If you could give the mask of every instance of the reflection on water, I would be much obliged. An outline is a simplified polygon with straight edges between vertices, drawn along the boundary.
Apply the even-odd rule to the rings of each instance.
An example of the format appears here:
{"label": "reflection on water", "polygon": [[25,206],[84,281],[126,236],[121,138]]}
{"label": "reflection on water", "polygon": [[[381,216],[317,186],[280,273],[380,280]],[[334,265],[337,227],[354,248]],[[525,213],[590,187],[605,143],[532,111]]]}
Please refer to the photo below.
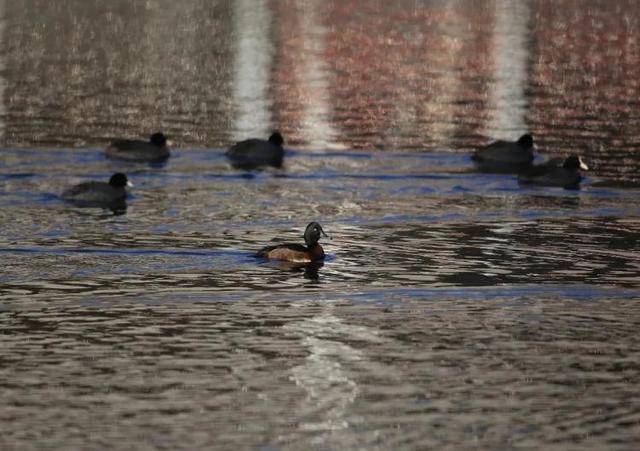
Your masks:
{"label": "reflection on water", "polygon": [[[157,129],[166,130],[179,146],[221,147],[249,135],[266,135],[271,128],[282,129],[290,147],[317,150],[333,147],[396,150],[412,149],[466,152],[490,138],[510,137],[532,130],[543,153],[553,156],[574,152],[586,154],[597,175],[615,179],[637,180],[639,165],[634,150],[636,140],[640,61],[635,43],[640,19],[634,0],[617,1],[614,9],[603,3],[585,2],[582,8],[565,1],[551,5],[545,1],[479,3],[467,0],[429,4],[406,0],[387,5],[367,2],[218,2],[214,5],[197,0],[176,3],[158,0],[135,4],[74,1],[66,8],[41,0],[6,4],[5,46],[1,54],[6,66],[6,135],[3,142],[8,146],[99,145],[112,136],[145,136]],[[618,30],[606,37],[601,30]]]}
{"label": "reflection on water", "polygon": [[525,2],[512,2],[505,0],[500,0],[495,3],[496,22],[494,28],[494,78],[490,88],[489,100],[491,103],[492,119],[487,128],[487,135],[495,137],[504,138],[503,133],[509,130],[509,137],[515,139],[528,132],[528,125],[525,121],[527,109],[525,90],[527,83],[527,70],[529,55],[529,22],[530,18],[529,5]]}
{"label": "reflection on water", "polygon": [[289,51],[300,59],[291,62],[291,69],[296,75],[297,83],[306,87],[307,92],[301,99],[302,107],[304,111],[299,135],[304,137],[310,147],[317,149],[340,148],[344,147],[334,142],[339,133],[333,126],[331,105],[330,100],[327,62],[324,56],[326,49],[326,39],[328,31],[323,21],[319,16],[322,3],[307,2],[301,5],[299,13],[298,29],[293,33],[298,36],[299,45],[296,47],[290,46]]}
{"label": "reflection on water", "polygon": [[[6,110],[4,101],[5,97],[6,81],[2,75],[6,71],[5,56],[3,51],[0,55],[0,140],[4,140],[5,136],[5,125],[4,121],[6,116]],[[0,47],[4,47],[5,39],[4,37],[6,25],[5,0],[0,0]]]}
{"label": "reflection on water", "polygon": [[[638,441],[640,246],[638,120],[640,13],[635,2],[452,1],[187,1],[101,2],[94,0],[0,2],[0,119],[3,129],[0,153],[0,397],[0,448],[339,449],[545,448],[632,449]],[[519,186],[514,175],[476,173],[468,154],[490,138],[513,137],[532,130],[542,154],[585,153],[593,170],[580,190]],[[231,168],[222,150],[236,139],[267,135],[274,127],[283,131],[289,149],[283,170],[242,173]],[[64,203],[58,195],[73,183],[106,177],[121,170],[135,183],[123,214]],[[255,251],[275,240],[301,242],[301,229],[312,220],[320,221],[332,240],[322,240],[328,259],[316,265],[301,266],[255,259]],[[106,160],[101,147],[114,136],[143,137],[161,128],[178,144],[162,167]]]}
{"label": "reflection on water", "polygon": [[[321,413],[320,417],[314,422],[307,422],[301,426],[303,430],[334,431],[349,428],[348,420],[345,416],[348,406],[354,402],[358,394],[358,385],[350,379],[343,367],[343,363],[348,364],[362,359],[362,354],[341,340],[326,339],[332,335],[346,335],[348,343],[353,339],[350,328],[342,323],[340,319],[328,313],[322,313],[312,318],[288,327],[294,334],[304,336],[302,343],[308,347],[308,355],[303,365],[292,368],[293,378],[297,385],[305,389],[307,396],[299,414],[304,417],[317,412]],[[331,309],[333,303],[327,303],[327,310]],[[316,441],[323,443],[323,438],[319,437]]]}
{"label": "reflection on water", "polygon": [[266,1],[242,0],[233,3],[234,7],[234,31],[237,36],[234,78],[234,103],[238,106],[235,140],[239,141],[251,136],[257,136],[265,138],[270,134],[270,129],[272,124],[270,102],[268,96],[268,90],[270,84],[273,52],[270,39],[271,13]]}

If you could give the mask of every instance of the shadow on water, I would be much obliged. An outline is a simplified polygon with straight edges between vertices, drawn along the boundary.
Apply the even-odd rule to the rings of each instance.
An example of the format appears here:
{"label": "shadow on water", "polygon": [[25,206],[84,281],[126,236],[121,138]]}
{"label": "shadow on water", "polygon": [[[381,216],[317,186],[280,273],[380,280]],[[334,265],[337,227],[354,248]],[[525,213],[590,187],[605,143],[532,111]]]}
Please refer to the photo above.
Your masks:
{"label": "shadow on water", "polygon": [[104,202],[97,202],[77,200],[71,201],[66,200],[62,199],[63,201],[67,202],[75,207],[81,208],[85,208],[100,209],[103,211],[108,211],[117,216],[126,214],[127,208],[127,202],[124,198],[116,201],[105,204]]}
{"label": "shadow on water", "polygon": [[284,272],[285,273],[290,273],[296,275],[302,275],[303,278],[314,282],[319,282],[320,278],[320,270],[324,265],[323,261],[308,263],[298,263],[283,261],[270,261],[262,264],[267,267],[276,269]]}

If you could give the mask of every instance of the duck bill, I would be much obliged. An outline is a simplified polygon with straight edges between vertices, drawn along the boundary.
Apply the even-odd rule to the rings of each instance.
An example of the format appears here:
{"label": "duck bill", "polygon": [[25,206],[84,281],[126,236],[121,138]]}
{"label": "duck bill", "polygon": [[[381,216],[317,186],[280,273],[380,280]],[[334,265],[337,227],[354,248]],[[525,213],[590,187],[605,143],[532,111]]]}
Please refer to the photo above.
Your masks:
{"label": "duck bill", "polygon": [[126,186],[130,188],[134,186],[132,182],[128,181],[127,180]]}
{"label": "duck bill", "polygon": [[581,159],[580,161],[580,166],[579,166],[581,170],[589,170],[588,164],[587,166]]}
{"label": "duck bill", "polygon": [[321,229],[321,235],[328,239],[331,239],[331,237],[327,235],[324,231],[324,230]]}

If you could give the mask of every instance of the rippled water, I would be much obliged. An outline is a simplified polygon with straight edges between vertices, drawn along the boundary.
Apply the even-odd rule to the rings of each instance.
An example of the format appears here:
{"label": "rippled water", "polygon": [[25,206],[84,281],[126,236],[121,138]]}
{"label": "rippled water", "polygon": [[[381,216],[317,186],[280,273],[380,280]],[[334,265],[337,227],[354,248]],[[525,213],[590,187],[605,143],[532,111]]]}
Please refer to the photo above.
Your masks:
{"label": "rippled water", "polygon": [[[457,1],[437,2],[149,1],[145,2],[45,1],[0,2],[0,261],[0,395],[1,449],[116,449],[635,449],[640,439],[640,215],[637,148],[640,141],[640,13],[635,2]],[[593,168],[580,190],[519,187],[514,176],[476,173],[469,151],[493,138],[514,138],[527,131],[535,135],[540,159],[579,151]],[[243,137],[268,134],[274,127],[282,130],[288,146],[284,169],[248,173],[232,169],[223,154],[227,145]],[[123,170],[135,184],[125,212],[73,207],[57,197],[69,184],[108,176]],[[300,241],[305,224],[318,219],[332,239],[322,241],[328,256],[323,265],[301,268],[256,260],[252,253],[274,240]],[[172,137],[176,147],[166,165],[121,163],[104,158],[103,147],[113,136],[142,137],[160,128]]]}

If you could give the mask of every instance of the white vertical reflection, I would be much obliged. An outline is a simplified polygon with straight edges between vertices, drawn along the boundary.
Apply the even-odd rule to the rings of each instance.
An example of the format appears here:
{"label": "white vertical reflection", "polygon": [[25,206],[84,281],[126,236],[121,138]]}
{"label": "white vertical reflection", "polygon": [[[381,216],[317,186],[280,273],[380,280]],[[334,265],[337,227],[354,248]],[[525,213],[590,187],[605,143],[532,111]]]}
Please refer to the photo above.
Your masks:
{"label": "white vertical reflection", "polygon": [[349,345],[350,342],[382,343],[383,339],[376,330],[363,326],[348,324],[331,313],[334,304],[328,300],[326,310],[322,313],[306,320],[290,324],[284,327],[292,334],[301,338],[303,344],[307,346],[309,354],[302,365],[292,368],[292,380],[307,392],[306,399],[302,400],[295,414],[301,421],[299,427],[303,430],[321,432],[313,441],[313,446],[324,446],[328,449],[349,448],[355,446],[359,437],[353,436],[350,432],[351,423],[362,421],[349,410],[361,391],[353,376],[355,374],[383,374],[387,377],[393,377],[393,370],[370,361],[365,353]]}
{"label": "white vertical reflection", "polygon": [[234,63],[234,79],[233,96],[237,111],[234,139],[238,140],[243,139],[250,135],[262,137],[268,134],[272,127],[271,120],[271,105],[268,95],[273,53],[273,46],[271,40],[272,15],[266,0],[234,0],[233,28],[236,36],[236,57]]}
{"label": "white vertical reflection", "polygon": [[[4,94],[7,82],[4,78],[0,76],[0,142],[4,143],[6,127],[5,121],[6,115],[6,108],[4,98]],[[0,0],[0,45],[4,44],[4,38],[6,23],[6,9],[4,0]],[[0,74],[5,72],[5,64],[4,57],[0,53]]]}
{"label": "white vertical reflection", "polygon": [[301,52],[299,64],[296,73],[301,85],[308,89],[304,101],[304,111],[301,121],[302,128],[301,133],[312,149],[345,148],[336,141],[337,132],[330,121],[331,113],[331,108],[328,100],[329,96],[329,83],[327,78],[328,70],[324,57],[325,45],[327,29],[323,24],[316,8],[323,2],[304,2],[302,6],[300,36],[304,52]]}
{"label": "white vertical reflection", "polygon": [[489,89],[492,117],[487,127],[487,135],[496,137],[505,136],[513,137],[528,130],[525,118],[527,103],[525,97],[525,89],[527,81],[527,63],[529,55],[528,41],[530,37],[528,25],[530,12],[527,2],[517,2],[510,0],[496,0],[496,18],[493,47],[494,57],[494,80]]}
{"label": "white vertical reflection", "polygon": [[[419,106],[416,102],[415,90],[409,85],[400,87],[403,97],[397,104],[401,113],[409,104],[417,111],[424,109],[424,118],[418,118],[415,113],[408,110],[408,114],[414,116],[414,120],[421,122],[427,119],[423,134],[430,137],[437,146],[448,147],[455,132],[459,128],[459,124],[451,120],[457,113],[456,101],[462,96],[461,92],[465,87],[462,78],[463,73],[458,69],[460,62],[465,59],[464,47],[460,45],[467,30],[463,27],[465,14],[464,3],[457,0],[444,2],[440,6],[444,18],[438,28],[442,30],[438,36],[433,36],[434,44],[446,48],[446,52],[425,52],[425,63],[429,67],[438,68],[430,74],[430,84],[433,93],[431,99],[425,105]],[[402,132],[409,136],[420,124],[405,124],[406,129]],[[403,82],[400,77],[398,81]]]}

